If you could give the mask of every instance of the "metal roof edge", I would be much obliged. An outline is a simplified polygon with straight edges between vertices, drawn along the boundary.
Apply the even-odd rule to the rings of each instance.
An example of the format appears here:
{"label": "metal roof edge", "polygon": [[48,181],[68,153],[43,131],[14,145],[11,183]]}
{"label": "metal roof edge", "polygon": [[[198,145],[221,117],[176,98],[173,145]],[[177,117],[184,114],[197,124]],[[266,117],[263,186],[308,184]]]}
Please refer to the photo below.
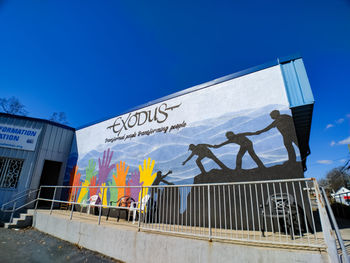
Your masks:
{"label": "metal roof edge", "polygon": [[56,126],[67,129],[74,131],[75,131],[75,128],[62,124],[54,122],[49,120],[32,117],[24,116],[20,115],[16,115],[7,113],[0,112],[0,116],[14,118],[18,119],[22,119],[27,120],[40,122],[53,125]]}
{"label": "metal roof edge", "polygon": [[269,62],[243,70],[206,82],[183,90],[174,93],[149,102],[135,107],[125,111],[118,114],[110,115],[112,116],[102,118],[77,127],[76,130],[84,129],[85,128],[121,115],[158,103],[174,98],[209,87],[226,81],[240,77],[246,75],[271,67],[281,64],[287,63],[294,60],[301,58],[300,54],[297,53],[292,55],[279,58]]}
{"label": "metal roof edge", "polygon": [[288,63],[293,60],[300,59],[302,59],[302,57],[300,53],[297,53],[287,56],[282,57],[277,60],[279,60],[279,64],[283,64]]}
{"label": "metal roof edge", "polygon": [[287,95],[289,103],[291,108],[308,104],[314,103],[314,99],[309,81],[307,75],[303,62],[302,58],[297,58],[285,63],[281,63],[280,65]]}

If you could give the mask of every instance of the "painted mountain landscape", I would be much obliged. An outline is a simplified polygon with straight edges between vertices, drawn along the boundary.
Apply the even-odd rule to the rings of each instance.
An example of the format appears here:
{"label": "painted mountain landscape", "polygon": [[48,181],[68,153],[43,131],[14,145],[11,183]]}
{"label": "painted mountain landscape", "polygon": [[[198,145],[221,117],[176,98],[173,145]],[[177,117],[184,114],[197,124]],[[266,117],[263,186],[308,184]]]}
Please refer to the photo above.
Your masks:
{"label": "painted mountain landscape", "polygon": [[[270,116],[270,112],[277,109],[282,114],[290,115],[290,111],[286,106],[276,105],[269,105],[262,108],[229,113],[214,119],[209,119],[196,123],[190,123],[184,128],[174,131],[158,133],[147,136],[138,137],[112,144],[105,144],[83,156],[79,156],[79,172],[84,176],[89,160],[97,160],[103,156],[103,152],[109,148],[114,152],[111,163],[122,161],[130,166],[129,173],[138,170],[144,159],[149,158],[156,161],[153,172],[161,171],[166,174],[169,170],[173,171],[166,179],[175,184],[185,184],[210,182],[260,180],[271,178],[290,178],[303,176],[301,171],[294,169],[300,165],[293,164],[288,170],[294,171],[295,175],[290,174],[284,175],[278,171],[278,167],[284,167],[279,170],[286,172],[285,167],[288,163],[288,154],[283,142],[283,135],[275,128],[258,135],[246,136],[252,143],[254,151],[265,167],[262,172],[247,151],[243,156],[241,171],[236,171],[236,160],[240,145],[231,143],[219,148],[210,148],[210,150],[228,169],[224,171],[211,159],[203,158],[201,162],[207,174],[203,174],[196,163],[197,156],[193,156],[185,165],[181,164],[190,156],[189,145],[207,144],[212,145],[217,145],[227,140],[225,134],[230,131],[236,134],[248,132],[254,132],[263,129],[273,121]],[[296,145],[293,145],[296,155],[296,161],[300,161],[299,151]],[[109,181],[112,177],[112,173],[107,176]],[[213,176],[222,178],[212,178]]]}

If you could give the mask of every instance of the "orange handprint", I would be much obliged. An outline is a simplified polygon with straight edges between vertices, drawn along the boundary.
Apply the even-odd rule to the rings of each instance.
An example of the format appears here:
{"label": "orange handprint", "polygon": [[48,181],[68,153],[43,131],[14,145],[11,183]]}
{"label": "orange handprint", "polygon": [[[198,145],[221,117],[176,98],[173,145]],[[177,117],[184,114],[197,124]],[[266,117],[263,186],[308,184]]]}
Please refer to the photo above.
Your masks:
{"label": "orange handprint", "polygon": [[[114,173],[113,175],[114,181],[115,179],[116,186],[125,186],[126,178],[129,168],[129,166],[128,165],[125,169],[125,162],[120,161],[120,163],[118,164],[116,164],[116,171],[117,175],[116,177]],[[118,188],[118,201],[122,196],[126,195],[124,193],[124,188]]]}

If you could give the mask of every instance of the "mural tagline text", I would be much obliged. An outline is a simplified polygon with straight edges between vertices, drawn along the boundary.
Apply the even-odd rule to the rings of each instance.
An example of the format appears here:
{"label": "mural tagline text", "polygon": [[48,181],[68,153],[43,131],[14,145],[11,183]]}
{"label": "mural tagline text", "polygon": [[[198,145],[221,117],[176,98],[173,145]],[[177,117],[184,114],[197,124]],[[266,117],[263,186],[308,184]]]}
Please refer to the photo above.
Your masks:
{"label": "mural tagline text", "polygon": [[152,128],[147,130],[143,130],[127,134],[125,134],[122,136],[116,136],[111,138],[107,138],[105,139],[105,143],[112,143],[116,141],[126,141],[126,140],[135,138],[141,136],[148,136],[157,133],[169,133],[173,131],[176,131],[185,127],[186,127],[187,123],[184,121],[181,123],[180,123],[172,125],[164,126],[157,128]]}

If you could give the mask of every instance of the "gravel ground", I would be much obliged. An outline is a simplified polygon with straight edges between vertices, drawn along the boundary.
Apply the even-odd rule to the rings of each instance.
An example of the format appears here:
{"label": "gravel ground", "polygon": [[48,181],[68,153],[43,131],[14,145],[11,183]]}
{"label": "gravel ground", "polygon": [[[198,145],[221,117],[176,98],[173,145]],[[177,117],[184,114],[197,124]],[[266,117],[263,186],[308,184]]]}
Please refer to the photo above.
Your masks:
{"label": "gravel ground", "polygon": [[121,262],[92,251],[82,248],[65,241],[56,238],[38,231],[32,228],[22,229],[17,230],[0,228],[0,262],[12,263],[13,262],[19,263],[24,262],[41,262],[45,263],[52,262],[95,262],[112,263]]}

